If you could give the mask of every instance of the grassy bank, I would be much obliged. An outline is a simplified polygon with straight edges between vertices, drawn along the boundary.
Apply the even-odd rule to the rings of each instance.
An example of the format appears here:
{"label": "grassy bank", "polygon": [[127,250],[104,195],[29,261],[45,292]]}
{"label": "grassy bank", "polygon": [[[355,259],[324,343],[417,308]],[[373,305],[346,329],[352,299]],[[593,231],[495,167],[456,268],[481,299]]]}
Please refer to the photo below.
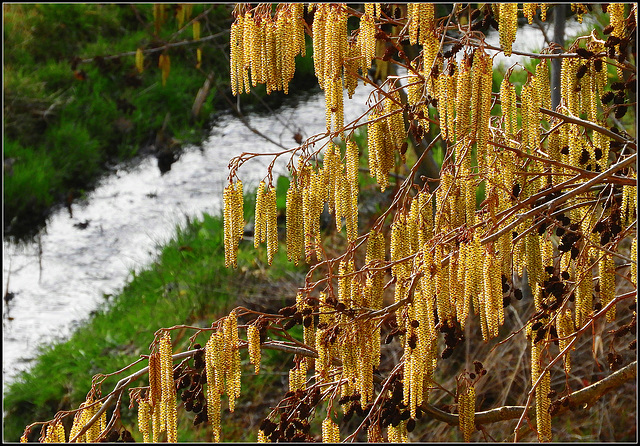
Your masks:
{"label": "grassy bank", "polygon": [[[162,248],[156,260],[146,269],[134,272],[121,294],[104,304],[68,341],[45,347],[29,372],[23,373],[8,387],[4,401],[4,441],[17,441],[28,423],[50,419],[57,411],[79,407],[91,387],[92,376],[97,373],[112,373],[137,360],[140,354],[148,353],[156,329],[183,324],[206,328],[236,305],[259,306],[272,311],[293,301],[296,290],[286,282],[301,281],[302,272],[287,261],[285,249],[280,250],[271,268],[266,268],[266,249],[254,250],[252,239],[242,241],[237,270],[225,269],[222,218],[205,215],[177,230],[177,235]],[[246,379],[240,406],[249,405],[256,408],[269,403],[254,399],[250,397],[286,382],[281,375],[282,363],[290,359],[285,353],[265,352],[260,376]],[[210,441],[210,431],[204,424],[197,429],[184,425],[180,430],[180,441]],[[187,349],[193,329],[172,331],[175,351]],[[109,392],[118,380],[146,364],[139,364],[122,375],[110,377],[102,384],[103,394]],[[136,413],[125,408],[122,415],[125,425],[132,426]],[[255,429],[245,429],[241,437],[247,441],[255,441]],[[246,197],[247,220],[251,219],[252,210],[251,199]],[[247,424],[241,410],[232,416]],[[203,334],[196,339],[204,346],[206,339]],[[231,423],[227,428],[239,431],[243,429]],[[37,427],[30,438],[37,439],[40,431]],[[181,420],[186,423],[191,422],[192,416]],[[253,375],[246,366],[245,375]],[[132,434],[140,440],[138,432]],[[254,422],[260,422],[256,415]]]}
{"label": "grassy bank", "polygon": [[[166,153],[172,156],[185,143],[201,143],[213,114],[230,107],[224,95],[231,96],[228,75],[228,32],[232,19],[231,4],[193,5],[190,18],[199,17],[201,42],[193,44],[193,29],[186,18],[180,27],[177,5],[165,5],[165,22],[156,30],[152,5],[40,4],[3,5],[4,31],[4,230],[7,235],[22,237],[33,234],[56,204],[63,204],[82,196],[114,164],[141,155]],[[309,76],[314,70],[309,56],[298,67],[296,88],[314,85]],[[170,70],[164,86],[158,63],[160,53],[170,56]],[[207,77],[211,78],[208,93],[196,115],[193,111],[198,92],[205,87]],[[135,52],[138,48],[144,52],[144,70],[140,73],[136,67]],[[272,93],[268,98],[272,104],[282,101],[282,94]],[[258,100],[249,94],[243,101],[248,105]],[[200,66],[197,61],[197,49],[202,51]],[[263,89],[256,89],[257,96],[266,96]],[[171,46],[184,41],[192,41],[185,45]]]}

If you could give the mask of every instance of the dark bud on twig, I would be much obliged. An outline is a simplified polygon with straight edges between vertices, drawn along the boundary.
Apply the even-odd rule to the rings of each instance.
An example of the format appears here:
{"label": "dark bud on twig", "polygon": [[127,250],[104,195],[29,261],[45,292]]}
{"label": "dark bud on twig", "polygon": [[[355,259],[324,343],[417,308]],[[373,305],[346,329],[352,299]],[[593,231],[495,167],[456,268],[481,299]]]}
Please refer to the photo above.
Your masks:
{"label": "dark bud on twig", "polygon": [[580,65],[580,66],[577,71],[576,76],[577,79],[581,79],[587,73],[588,67],[587,65]]}
{"label": "dark bud on twig", "polygon": [[581,58],[588,59],[594,56],[594,53],[586,49],[582,48],[578,48],[576,51],[576,52]]}
{"label": "dark bud on twig", "polygon": [[627,105],[619,105],[616,109],[615,113],[615,117],[618,119],[621,119],[626,114],[627,110]]}

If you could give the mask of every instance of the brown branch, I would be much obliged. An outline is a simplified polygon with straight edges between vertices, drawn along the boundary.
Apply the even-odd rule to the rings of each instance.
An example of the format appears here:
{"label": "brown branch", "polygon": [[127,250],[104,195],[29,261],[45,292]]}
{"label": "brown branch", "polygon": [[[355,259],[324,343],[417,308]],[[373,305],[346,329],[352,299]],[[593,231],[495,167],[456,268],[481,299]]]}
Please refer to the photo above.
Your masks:
{"label": "brown branch", "polygon": [[551,209],[573,197],[587,190],[592,186],[601,182],[607,177],[611,176],[614,172],[623,168],[635,162],[638,154],[634,154],[625,160],[613,165],[607,170],[599,175],[584,183],[580,186],[570,192],[566,193],[555,199],[538,206],[527,212],[518,215],[513,222],[509,224],[500,230],[485,238],[479,242],[483,245],[497,239],[502,235],[516,226],[521,222],[545,209]]}
{"label": "brown branch", "polygon": [[[562,406],[556,414],[560,414],[573,407],[584,407],[589,406],[610,390],[614,389],[626,382],[635,379],[637,375],[637,360],[605,378],[589,386],[574,392],[566,397],[570,402],[568,406]],[[522,416],[525,409],[525,406],[503,406],[498,408],[475,413],[475,420],[476,424],[486,424],[516,419]],[[429,404],[424,403],[419,407],[425,412],[429,414],[434,418],[452,425],[459,425],[459,415],[445,412]],[[535,418],[535,407],[531,406],[527,411],[527,416],[532,419]]]}

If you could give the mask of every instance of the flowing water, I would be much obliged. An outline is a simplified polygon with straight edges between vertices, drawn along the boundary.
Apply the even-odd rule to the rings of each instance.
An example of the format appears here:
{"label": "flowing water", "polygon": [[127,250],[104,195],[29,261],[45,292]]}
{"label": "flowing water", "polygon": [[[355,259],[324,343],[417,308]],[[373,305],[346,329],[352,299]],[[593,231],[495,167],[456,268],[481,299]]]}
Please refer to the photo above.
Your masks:
{"label": "flowing water", "polygon": [[[139,270],[149,263],[157,252],[157,247],[172,237],[178,224],[183,224],[187,216],[197,216],[205,212],[217,215],[221,209],[223,187],[227,184],[228,164],[231,158],[245,152],[277,152],[283,150],[250,130],[237,117],[226,115],[217,120],[207,140],[199,147],[187,147],[168,173],[161,175],[155,158],[147,158],[134,167],[124,167],[106,179],[80,203],[72,205],[72,215],[64,208],[51,216],[45,229],[33,241],[19,245],[3,241],[3,284],[15,296],[9,303],[3,301],[3,382],[11,381],[19,371],[27,369],[34,357],[39,344],[63,339],[101,303],[124,286],[133,269]],[[305,138],[325,132],[325,106],[323,93],[317,92],[293,99],[273,113],[249,116],[247,120],[251,127],[288,148],[297,146],[292,136],[298,132]],[[247,190],[255,186],[266,174],[266,167],[273,157],[259,157],[244,163],[237,172]],[[345,122],[358,118],[364,113],[368,90],[361,85],[351,101],[345,97]],[[274,179],[285,172],[289,156],[279,158],[274,167]]]}

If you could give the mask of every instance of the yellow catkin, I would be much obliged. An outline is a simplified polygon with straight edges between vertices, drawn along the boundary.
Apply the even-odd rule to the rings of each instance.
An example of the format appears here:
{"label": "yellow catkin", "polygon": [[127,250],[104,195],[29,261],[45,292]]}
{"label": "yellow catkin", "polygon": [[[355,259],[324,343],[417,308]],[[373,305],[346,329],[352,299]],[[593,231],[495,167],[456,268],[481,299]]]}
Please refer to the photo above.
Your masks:
{"label": "yellow catkin", "polygon": [[[560,351],[564,350],[572,340],[568,337],[575,331],[573,324],[573,319],[570,308],[563,311],[561,310],[557,313],[556,324],[556,328],[559,338],[559,347]],[[570,351],[567,351],[564,357],[564,368],[566,373],[570,373],[571,369],[571,364]]]}
{"label": "yellow catkin", "polygon": [[441,135],[444,140],[450,140],[449,131],[449,124],[447,121],[447,93],[446,89],[448,76],[444,73],[440,73],[437,79],[436,84],[438,112],[440,129]]}
{"label": "yellow catkin", "polygon": [[[548,395],[550,391],[550,378],[549,371],[547,371],[535,391],[536,403],[536,413],[538,436],[539,441],[547,442],[551,440],[551,416],[549,412],[550,399]],[[527,326],[527,335],[531,340],[531,367],[532,385],[536,384],[540,377],[541,369],[541,360],[543,345],[542,341],[536,342],[536,332],[531,329],[532,323]]]}
{"label": "yellow catkin", "polygon": [[269,437],[266,435],[265,435],[264,431],[260,430],[258,432],[257,439],[257,443],[269,443],[270,441]]}
{"label": "yellow catkin", "polygon": [[225,266],[228,267],[232,266],[237,268],[237,254],[239,243],[243,236],[244,229],[243,210],[243,191],[242,182],[238,181],[235,186],[232,182],[224,189],[223,196],[224,208],[223,212],[224,218],[224,235],[225,257]]}
{"label": "yellow catkin", "polygon": [[230,31],[230,84],[233,96],[239,95],[238,86],[239,88],[238,77],[238,69],[241,47],[240,37],[241,29],[237,18],[231,26]]}
{"label": "yellow catkin", "polygon": [[523,14],[527,19],[529,24],[531,25],[535,16],[538,5],[537,3],[523,3]]}
{"label": "yellow catkin", "polygon": [[65,432],[64,427],[61,422],[55,422],[55,424],[51,424],[47,426],[46,434],[43,443],[65,443],[66,441]]}
{"label": "yellow catkin", "polygon": [[540,10],[541,8],[540,17],[541,21],[545,22],[546,21],[547,11],[549,4],[545,3],[540,3]]}
{"label": "yellow catkin", "polygon": [[315,9],[314,14],[314,18],[312,26],[314,72],[322,89],[324,87],[325,59],[326,61],[325,49],[326,45],[325,36],[325,29],[327,21],[327,14],[329,11],[329,5],[323,4],[319,4]]}
{"label": "yellow catkin", "polygon": [[350,274],[354,272],[354,260],[342,260],[339,264],[338,291],[338,300],[347,306],[347,308],[351,308],[351,291],[353,275]]}
{"label": "yellow catkin", "polygon": [[328,371],[330,363],[330,357],[329,350],[327,345],[326,334],[327,333],[325,329],[318,329],[316,332],[316,339],[315,343],[318,356],[315,362],[316,376],[316,381],[320,382],[325,380],[328,375]]}
{"label": "yellow catkin", "polygon": [[266,227],[267,249],[268,264],[271,265],[276,252],[278,251],[278,236],[277,213],[277,208],[276,191],[274,187],[269,187],[265,196],[266,218]]}
{"label": "yellow catkin", "polygon": [[637,287],[638,283],[637,282],[638,269],[637,264],[637,251],[638,247],[637,242],[637,237],[638,236],[634,237],[631,245],[631,249],[630,253],[631,257],[631,276],[630,278],[632,283]]}
{"label": "yellow catkin", "polygon": [[418,31],[420,22],[420,18],[418,14],[419,3],[408,3],[407,6],[407,19],[409,23],[409,41],[411,45],[416,45],[418,41]]}
{"label": "yellow catkin", "polygon": [[267,238],[267,229],[266,231],[267,223],[267,212],[265,187],[266,185],[264,181],[261,181],[258,186],[256,196],[255,213],[254,236],[254,248],[258,248],[259,244],[265,242]]}
{"label": "yellow catkin", "polygon": [[375,178],[379,185],[382,193],[388,185],[389,179],[388,180],[389,173],[394,163],[394,156],[393,152],[395,149],[388,140],[390,139],[389,130],[385,121],[380,119],[381,114],[376,111],[372,111],[369,116],[368,133],[369,165],[370,175]]}
{"label": "yellow catkin", "polygon": [[142,49],[138,48],[136,51],[135,60],[135,64],[137,69],[140,74],[144,71],[144,55]]}
{"label": "yellow catkin", "polygon": [[542,285],[543,281],[543,274],[542,257],[540,247],[540,238],[537,233],[529,232],[525,237],[526,264],[529,283],[532,288],[536,285]]}
{"label": "yellow catkin", "polygon": [[160,54],[158,63],[158,67],[161,69],[162,77],[162,85],[165,86],[170,72],[170,58],[168,54]]}
{"label": "yellow catkin", "polygon": [[501,275],[501,268],[497,261],[495,254],[489,251],[485,251],[483,270],[483,296],[487,323],[488,337],[492,338],[498,335],[499,326],[504,319],[502,300]]}
{"label": "yellow catkin", "polygon": [[[70,432],[69,436],[69,440],[70,440],[77,436],[80,431],[85,425],[89,419],[91,413],[89,408],[84,408],[90,404],[90,399],[86,399],[88,400],[80,404],[79,408],[80,410],[75,414],[73,423]],[[76,442],[86,442],[86,433],[77,437]]]}
{"label": "yellow catkin", "polygon": [[159,406],[161,399],[162,391],[160,358],[158,352],[149,355],[149,402],[151,406]]}
{"label": "yellow catkin", "polygon": [[511,56],[512,46],[516,38],[517,26],[518,3],[499,3],[499,35],[500,45],[506,56]]}
{"label": "yellow catkin", "polygon": [[365,14],[361,16],[358,38],[358,44],[360,48],[360,53],[363,59],[363,70],[365,71],[372,67],[372,60],[373,60],[375,56],[376,39],[375,36],[377,32],[375,22],[375,14],[372,8],[365,5]]}
{"label": "yellow catkin", "polygon": [[140,432],[143,436],[143,440],[146,444],[150,441],[150,437],[149,437],[151,430],[150,424],[151,420],[151,407],[148,402],[144,399],[140,399],[138,402],[138,428]]}
{"label": "yellow catkin", "polygon": [[[623,193],[621,210],[622,212],[622,222],[623,226],[629,226],[637,217],[637,184],[635,185],[627,185],[623,186]],[[632,172],[630,178],[636,180],[636,172]]]}
{"label": "yellow catkin", "polygon": [[304,240],[303,231],[304,231],[302,194],[296,183],[292,181],[286,195],[286,235],[287,255],[288,261],[293,261],[295,265],[298,265],[304,254]]}
{"label": "yellow catkin", "polygon": [[437,299],[436,301],[438,317],[441,322],[451,319],[452,315],[452,309],[450,303],[448,264],[443,266],[442,261],[446,255],[443,251],[443,246],[440,244],[436,246],[434,258],[434,262],[436,269],[436,274],[435,278],[436,282],[436,287]]}
{"label": "yellow catkin", "polygon": [[469,134],[470,124],[471,110],[469,106],[471,102],[471,67],[466,60],[461,63],[457,78],[457,88],[455,94],[455,106],[456,110],[455,127],[455,133],[456,141],[460,141]]}
{"label": "yellow catkin", "polygon": [[[549,72],[548,59],[542,59],[536,67],[535,75],[534,79],[535,83],[535,87],[538,94],[538,101],[537,106],[549,109],[552,107],[551,100],[550,73]],[[539,121],[547,117],[537,110]]]}
{"label": "yellow catkin", "polygon": [[[385,98],[384,105],[384,114],[389,115],[386,119],[387,126],[392,145],[393,150],[400,150],[401,147],[406,140],[406,135],[405,122],[403,116],[403,107],[398,90],[390,93],[390,97]],[[400,156],[404,159],[403,155]]]}
{"label": "yellow catkin", "polygon": [[276,53],[276,36],[275,25],[271,17],[267,16],[263,20],[264,35],[265,43],[262,53],[262,57],[264,58],[263,65],[265,68],[266,93],[269,94],[273,91],[278,90],[278,84],[277,79],[282,78],[277,70]]}
{"label": "yellow catkin", "polygon": [[486,146],[489,136],[489,124],[491,107],[492,75],[492,62],[490,57],[483,51],[477,50],[474,56],[472,70],[472,89],[471,110],[472,112],[471,137],[477,141],[477,154],[478,164],[480,171],[484,171],[485,167]]}
{"label": "yellow catkin", "polygon": [[464,245],[464,258],[466,262],[464,270],[464,297],[465,305],[473,305],[476,314],[478,314],[480,309],[479,306],[478,295],[482,289],[482,253],[480,243],[475,233],[471,241]]}
{"label": "yellow catkin", "polygon": [[452,58],[448,62],[446,82],[446,105],[447,123],[449,130],[449,138],[452,142],[455,137],[454,117],[456,109],[457,85],[458,71],[457,64]]}
{"label": "yellow catkin", "polygon": [[[606,252],[599,261],[599,282],[601,302],[603,307],[610,303],[615,297],[615,264],[612,255]],[[606,318],[607,322],[611,322],[615,320],[616,312],[616,308],[614,304],[606,313]]]}
{"label": "yellow catkin", "polygon": [[578,3],[571,3],[571,10],[575,12],[576,18],[579,24],[583,22],[583,15],[588,12],[588,10],[586,6],[582,4]]}
{"label": "yellow catkin", "polygon": [[535,87],[534,82],[529,82],[523,86],[521,95],[522,101],[522,139],[527,151],[532,153],[537,149],[539,144],[538,129],[540,121],[538,115],[538,111],[539,105],[537,100],[538,96]]}
{"label": "yellow catkin", "polygon": [[166,425],[162,423],[161,410],[161,404],[159,403],[153,407],[152,420],[152,442],[157,444],[160,440],[160,434],[165,431]]}
{"label": "yellow catkin", "polygon": [[322,443],[340,443],[340,437],[339,428],[337,424],[328,416],[322,421]]}
{"label": "yellow catkin", "polygon": [[500,87],[500,101],[502,108],[502,118],[504,125],[504,130],[507,137],[513,137],[517,132],[517,127],[518,123],[517,119],[516,96],[516,92],[515,88],[511,82],[509,82],[509,78],[505,76]]}
{"label": "yellow catkin", "polygon": [[235,402],[240,395],[241,385],[241,366],[239,348],[239,342],[236,311],[232,311],[224,320],[223,324],[224,334],[225,365],[225,382],[229,405],[229,411],[234,413],[235,407]]}
{"label": "yellow catkin", "polygon": [[580,106],[579,96],[577,93],[578,81],[576,77],[579,61],[575,59],[566,58],[562,60],[561,71],[561,96],[570,113],[576,116],[579,115],[579,104]]}
{"label": "yellow catkin", "polygon": [[210,337],[205,347],[205,369],[207,380],[207,413],[209,424],[211,425],[214,437],[214,441],[219,442],[221,433],[221,397],[223,385],[221,381],[221,374],[216,366],[220,363],[219,359],[223,355],[224,343],[224,337],[222,333],[218,332],[214,332]]}
{"label": "yellow catkin", "polygon": [[578,328],[582,326],[584,322],[592,311],[593,305],[593,276],[591,268],[586,265],[584,261],[579,260],[577,268],[578,270],[583,272],[581,276],[578,277],[579,281],[576,289],[575,308],[575,324]]}
{"label": "yellow catkin", "polygon": [[243,34],[244,51],[248,56],[250,66],[251,78],[251,86],[256,87],[258,83],[264,83],[261,53],[260,30],[261,29],[256,22],[256,18],[252,17],[250,12],[245,15]]}
{"label": "yellow catkin", "polygon": [[465,442],[470,442],[472,433],[475,431],[475,386],[470,386],[463,392],[458,395],[458,403],[459,425],[460,429],[463,434]]}
{"label": "yellow catkin", "polygon": [[164,421],[166,427],[167,439],[168,442],[177,442],[177,417],[176,394],[173,377],[173,365],[171,339],[167,331],[164,336],[160,339],[159,347],[161,374],[161,381],[162,395],[160,403],[161,405],[161,415]]}
{"label": "yellow catkin", "polygon": [[255,374],[259,374],[260,368],[261,357],[260,340],[260,335],[258,327],[254,325],[250,325],[247,329],[248,347],[250,357],[250,361],[254,366],[255,370]]}
{"label": "yellow catkin", "polygon": [[543,374],[539,384],[536,390],[536,418],[539,442],[548,442],[552,441],[551,422],[551,415],[549,411],[551,402],[549,397],[550,389],[550,372],[546,370]]}

